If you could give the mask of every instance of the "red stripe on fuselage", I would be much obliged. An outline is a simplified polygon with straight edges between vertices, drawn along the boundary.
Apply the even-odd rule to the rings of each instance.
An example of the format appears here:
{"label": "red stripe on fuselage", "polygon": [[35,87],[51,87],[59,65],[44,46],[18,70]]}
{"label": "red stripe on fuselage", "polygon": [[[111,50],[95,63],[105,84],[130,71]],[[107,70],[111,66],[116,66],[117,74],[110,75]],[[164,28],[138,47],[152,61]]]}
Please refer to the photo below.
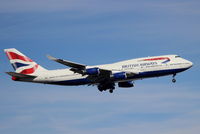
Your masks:
{"label": "red stripe on fuselage", "polygon": [[38,64],[37,63],[34,67],[27,69],[24,70],[19,73],[23,74],[30,74],[34,73],[37,68],[38,68]]}
{"label": "red stripe on fuselage", "polygon": [[8,55],[9,60],[13,60],[17,59],[28,62],[33,62],[30,58],[23,56],[17,54],[13,52],[6,52],[7,57]]}
{"label": "red stripe on fuselage", "polygon": [[161,57],[157,58],[145,59],[142,61],[148,61],[161,60],[170,60],[170,58],[166,57]]}

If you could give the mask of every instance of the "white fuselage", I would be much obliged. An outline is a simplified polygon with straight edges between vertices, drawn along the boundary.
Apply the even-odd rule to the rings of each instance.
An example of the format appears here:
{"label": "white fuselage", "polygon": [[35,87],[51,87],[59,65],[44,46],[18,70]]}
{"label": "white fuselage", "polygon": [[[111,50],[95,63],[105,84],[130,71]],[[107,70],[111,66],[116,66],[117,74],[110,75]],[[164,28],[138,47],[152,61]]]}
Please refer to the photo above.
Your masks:
{"label": "white fuselage", "polygon": [[[122,71],[128,72],[132,72],[136,74],[137,75],[135,75],[119,81],[130,81],[139,79],[169,75],[175,75],[175,74],[186,70],[192,66],[192,62],[191,62],[180,57],[176,55],[162,55],[164,56],[159,56],[140,58],[129,60],[118,62],[111,64],[100,65],[92,66],[87,66],[87,68],[90,68],[97,67],[105,69],[112,70],[112,72],[124,72]],[[88,79],[87,80],[88,75],[83,75],[70,71],[70,69],[61,69],[57,70],[47,70],[39,73],[38,77],[37,77],[31,80],[25,79],[27,80],[20,80],[22,81],[26,81],[40,83],[52,84],[61,85],[74,85],[95,84],[99,84],[93,82]],[[113,81],[115,82],[120,82],[118,81],[120,80]]]}

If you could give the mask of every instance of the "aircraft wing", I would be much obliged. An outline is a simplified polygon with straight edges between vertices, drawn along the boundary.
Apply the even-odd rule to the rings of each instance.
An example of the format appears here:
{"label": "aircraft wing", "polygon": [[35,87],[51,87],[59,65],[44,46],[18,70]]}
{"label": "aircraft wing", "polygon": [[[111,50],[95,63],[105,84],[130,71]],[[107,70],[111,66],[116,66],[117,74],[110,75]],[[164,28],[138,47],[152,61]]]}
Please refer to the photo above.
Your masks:
{"label": "aircraft wing", "polygon": [[[86,67],[87,65],[77,63],[61,59],[58,59],[51,56],[47,56],[49,59],[62,64],[68,66],[72,68],[70,70],[74,72],[74,73],[78,73],[84,75],[88,75],[88,77],[87,78],[95,82],[99,82],[107,80],[110,80],[113,73],[121,72],[121,70],[112,70],[100,67],[93,68],[93,69],[97,69],[99,71],[98,75],[87,74],[86,72],[87,68]],[[127,77],[133,76],[139,73],[140,72],[132,72],[122,71],[126,73]]]}
{"label": "aircraft wing", "polygon": [[86,65],[81,64],[69,61],[61,59],[58,59],[49,55],[46,56],[49,58],[49,59],[62,64],[76,69],[85,69],[86,67]]}
{"label": "aircraft wing", "polygon": [[[49,58],[49,59],[59,63],[65,65],[69,67],[71,67],[71,69],[70,70],[76,73],[78,73],[83,74],[83,70],[85,70],[87,65],[82,64],[73,62],[71,61],[60,59],[53,57],[49,55],[46,56]],[[103,74],[109,74],[112,72],[110,70],[102,69],[100,69],[100,73]]]}

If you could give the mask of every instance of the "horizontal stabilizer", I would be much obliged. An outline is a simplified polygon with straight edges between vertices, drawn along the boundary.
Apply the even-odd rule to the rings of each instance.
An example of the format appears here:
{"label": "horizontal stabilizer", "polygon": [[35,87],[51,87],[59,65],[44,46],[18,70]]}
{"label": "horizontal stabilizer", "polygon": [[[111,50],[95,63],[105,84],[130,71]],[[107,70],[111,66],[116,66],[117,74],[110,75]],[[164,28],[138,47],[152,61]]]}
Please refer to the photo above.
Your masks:
{"label": "horizontal stabilizer", "polygon": [[49,58],[49,59],[59,63],[73,68],[80,69],[85,69],[86,67],[86,65],[81,64],[69,61],[61,59],[58,59],[53,57],[49,55],[46,56]]}
{"label": "horizontal stabilizer", "polygon": [[14,72],[6,72],[8,75],[19,78],[36,78],[37,76],[28,75]]}

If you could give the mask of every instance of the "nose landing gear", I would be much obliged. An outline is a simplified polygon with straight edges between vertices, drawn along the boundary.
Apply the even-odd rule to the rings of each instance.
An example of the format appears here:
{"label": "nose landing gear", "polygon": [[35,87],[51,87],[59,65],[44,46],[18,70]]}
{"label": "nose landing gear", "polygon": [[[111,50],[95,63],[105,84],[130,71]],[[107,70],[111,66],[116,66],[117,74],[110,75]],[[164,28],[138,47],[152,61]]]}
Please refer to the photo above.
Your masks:
{"label": "nose landing gear", "polygon": [[175,77],[176,75],[177,74],[173,74],[173,77],[172,82],[175,83],[176,81]]}

